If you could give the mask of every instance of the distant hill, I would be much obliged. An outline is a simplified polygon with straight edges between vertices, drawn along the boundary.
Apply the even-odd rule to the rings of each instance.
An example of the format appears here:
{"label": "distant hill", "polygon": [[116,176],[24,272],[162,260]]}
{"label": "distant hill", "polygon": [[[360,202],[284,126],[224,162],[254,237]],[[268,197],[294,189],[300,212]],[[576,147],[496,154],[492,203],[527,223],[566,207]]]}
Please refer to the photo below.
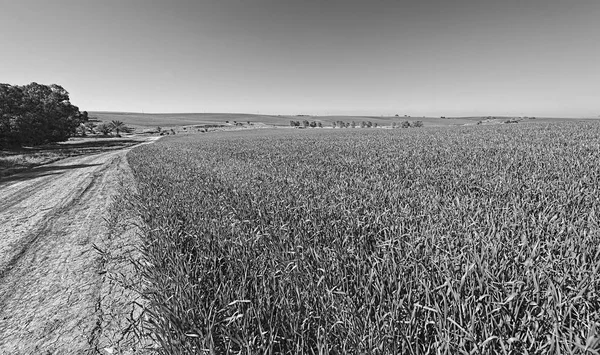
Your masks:
{"label": "distant hill", "polygon": [[[451,117],[443,118],[437,117],[371,116],[321,116],[299,115],[269,115],[234,113],[163,113],[159,114],[118,112],[89,112],[89,116],[105,122],[115,120],[123,121],[126,125],[136,128],[165,127],[174,127],[213,124],[221,124],[238,122],[243,123],[249,122],[275,126],[289,126],[290,120],[303,122],[304,120],[321,122],[325,126],[331,126],[332,122],[339,121],[350,122],[354,121],[358,125],[361,121],[376,123],[380,126],[391,126],[392,122],[415,121],[422,121],[425,126],[443,126],[474,125],[481,121],[485,122],[491,116],[473,117]],[[520,122],[552,122],[582,120],[599,120],[587,118],[531,118],[505,117],[495,116],[493,121],[500,123],[505,121],[514,119]]]}

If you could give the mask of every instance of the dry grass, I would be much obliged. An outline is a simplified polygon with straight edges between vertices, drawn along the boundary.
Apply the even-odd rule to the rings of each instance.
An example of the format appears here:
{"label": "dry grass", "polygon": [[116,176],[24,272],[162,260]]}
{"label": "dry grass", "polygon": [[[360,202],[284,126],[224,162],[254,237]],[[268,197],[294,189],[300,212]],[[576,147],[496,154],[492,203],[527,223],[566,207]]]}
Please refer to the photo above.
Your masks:
{"label": "dry grass", "polygon": [[130,152],[129,160],[138,182],[137,209],[143,220],[146,293],[154,336],[164,354],[212,353],[403,354],[502,354],[593,353],[600,316],[600,231],[598,226],[600,166],[600,124],[511,125],[446,129],[297,131],[276,135],[264,131],[171,138]]}

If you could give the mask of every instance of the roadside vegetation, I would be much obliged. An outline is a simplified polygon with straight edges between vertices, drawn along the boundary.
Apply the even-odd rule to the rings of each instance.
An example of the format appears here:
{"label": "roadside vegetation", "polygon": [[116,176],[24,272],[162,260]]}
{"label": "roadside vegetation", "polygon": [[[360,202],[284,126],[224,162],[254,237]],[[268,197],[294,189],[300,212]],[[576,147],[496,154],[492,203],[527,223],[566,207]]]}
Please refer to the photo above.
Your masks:
{"label": "roadside vegetation", "polygon": [[133,150],[127,155],[137,182],[138,193],[133,201],[143,222],[143,272],[150,328],[162,354],[214,353],[278,353],[419,354],[432,353],[502,354],[597,353],[600,318],[600,231],[598,226],[600,166],[600,125],[595,123],[554,124],[485,126],[408,130],[290,130],[286,132],[251,131],[172,137]]}

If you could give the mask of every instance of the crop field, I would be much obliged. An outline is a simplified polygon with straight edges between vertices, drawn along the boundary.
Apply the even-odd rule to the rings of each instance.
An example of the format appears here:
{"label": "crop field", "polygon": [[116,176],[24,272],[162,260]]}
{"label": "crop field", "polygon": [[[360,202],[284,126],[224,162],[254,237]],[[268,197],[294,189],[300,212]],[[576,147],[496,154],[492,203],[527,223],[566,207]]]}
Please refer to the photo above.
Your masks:
{"label": "crop field", "polygon": [[143,220],[145,293],[153,332],[162,353],[323,354],[593,354],[600,350],[600,226],[600,124],[587,122],[389,130],[260,130],[171,137],[130,151],[128,158],[139,186],[133,202]]}

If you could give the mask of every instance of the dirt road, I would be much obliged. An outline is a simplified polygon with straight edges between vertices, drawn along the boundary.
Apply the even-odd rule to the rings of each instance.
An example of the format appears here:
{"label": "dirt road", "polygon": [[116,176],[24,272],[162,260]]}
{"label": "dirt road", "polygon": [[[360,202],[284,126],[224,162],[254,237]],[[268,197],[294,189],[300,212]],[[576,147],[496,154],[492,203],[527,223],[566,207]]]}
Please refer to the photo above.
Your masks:
{"label": "dirt road", "polygon": [[63,354],[110,353],[114,350],[105,343],[109,306],[104,302],[112,291],[106,277],[107,260],[94,247],[109,248],[122,236],[113,236],[107,222],[109,205],[116,194],[119,182],[131,178],[125,157],[130,148],[63,160],[0,181],[0,354]]}

